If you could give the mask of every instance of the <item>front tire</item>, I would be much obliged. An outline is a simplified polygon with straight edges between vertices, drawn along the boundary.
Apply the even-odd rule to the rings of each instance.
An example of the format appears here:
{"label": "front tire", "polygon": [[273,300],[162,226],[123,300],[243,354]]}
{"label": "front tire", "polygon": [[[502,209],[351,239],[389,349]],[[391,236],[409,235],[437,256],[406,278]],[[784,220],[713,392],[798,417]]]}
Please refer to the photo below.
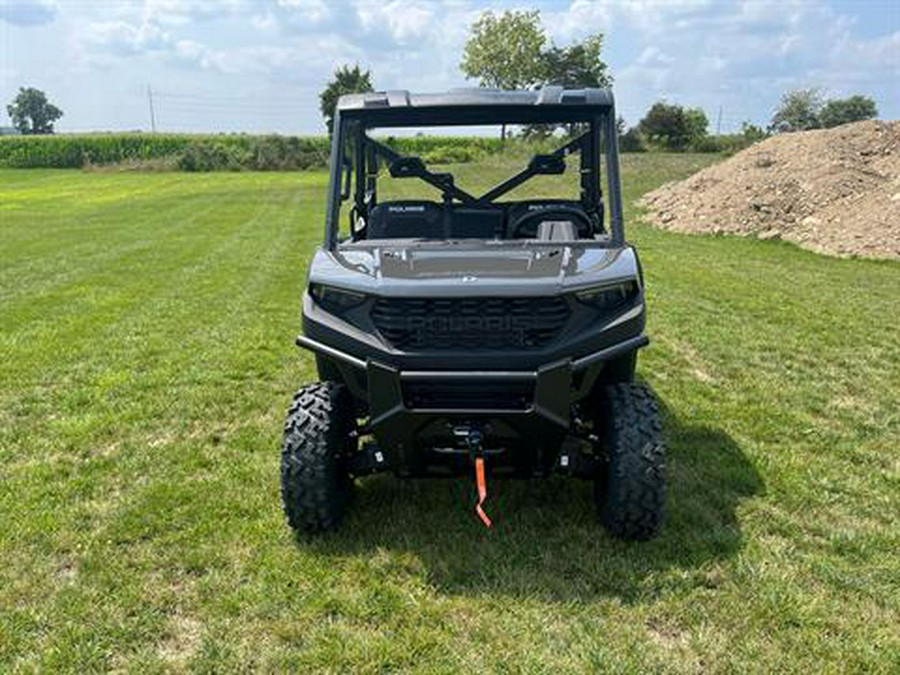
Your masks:
{"label": "front tire", "polygon": [[352,481],[347,467],[349,457],[355,449],[355,442],[351,438],[354,421],[352,401],[344,386],[334,382],[321,382],[303,387],[295,395],[285,423],[281,463],[281,490],[284,510],[289,524],[296,532],[316,533],[335,529],[342,521],[351,497]]}
{"label": "front tire", "polygon": [[630,540],[648,540],[657,535],[663,518],[665,499],[665,455],[658,404],[648,387],[634,383],[625,383],[603,388],[601,399],[601,421],[608,463],[606,469],[595,481],[595,500],[602,524],[614,537]]}

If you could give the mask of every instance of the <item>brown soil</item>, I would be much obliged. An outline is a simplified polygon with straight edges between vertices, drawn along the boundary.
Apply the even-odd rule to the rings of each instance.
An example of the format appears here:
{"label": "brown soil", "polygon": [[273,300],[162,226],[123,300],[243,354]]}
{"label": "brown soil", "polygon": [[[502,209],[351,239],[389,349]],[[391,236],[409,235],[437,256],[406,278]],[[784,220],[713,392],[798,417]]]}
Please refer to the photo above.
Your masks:
{"label": "brown soil", "polygon": [[643,197],[650,222],[662,228],[689,233],[725,233],[762,238],[781,238],[821,253],[900,259],[900,122],[865,121],[829,129],[778,135],[759,143],[680,182],[667,184]]}

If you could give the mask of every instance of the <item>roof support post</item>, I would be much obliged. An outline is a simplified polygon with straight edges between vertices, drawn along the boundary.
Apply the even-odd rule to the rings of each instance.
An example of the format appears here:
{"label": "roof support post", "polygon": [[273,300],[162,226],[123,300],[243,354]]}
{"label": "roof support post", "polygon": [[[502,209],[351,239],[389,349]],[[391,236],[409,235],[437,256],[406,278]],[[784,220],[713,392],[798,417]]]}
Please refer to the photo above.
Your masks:
{"label": "roof support post", "polygon": [[610,207],[611,239],[612,246],[621,246],[625,244],[622,199],[619,172],[618,143],[615,110],[611,104],[609,111],[602,117],[598,118],[598,129],[605,116],[605,145],[607,184],[607,194]]}
{"label": "roof support post", "polygon": [[326,235],[324,245],[326,250],[334,250],[337,244],[339,231],[339,215],[340,211],[343,163],[343,144],[345,132],[339,109],[336,109],[333,119],[330,160],[330,180],[327,194],[326,215]]}

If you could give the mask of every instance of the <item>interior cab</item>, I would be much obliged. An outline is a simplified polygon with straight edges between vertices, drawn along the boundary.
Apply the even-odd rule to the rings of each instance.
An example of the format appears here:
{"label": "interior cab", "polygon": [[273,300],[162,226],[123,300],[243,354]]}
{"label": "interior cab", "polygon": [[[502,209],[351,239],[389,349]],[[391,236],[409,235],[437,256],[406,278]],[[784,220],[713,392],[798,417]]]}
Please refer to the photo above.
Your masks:
{"label": "interior cab", "polygon": [[[396,135],[381,136],[385,131],[395,135],[404,124],[417,133],[415,112],[405,107],[384,112],[364,95],[359,99],[365,114],[356,117],[354,107],[342,108],[338,132],[342,137],[333,145],[332,180],[328,217],[329,221],[327,248],[381,240],[410,240],[579,241],[608,242],[616,238],[615,222],[607,222],[601,171],[612,126],[604,114],[588,116],[567,125],[565,134],[545,137],[543,147],[556,142],[556,148],[517,159],[522,169],[497,184],[472,187],[479,177],[470,165],[450,165],[427,161],[427,151],[420,156],[399,151],[417,145],[398,143]],[[485,123],[492,111],[471,109],[463,115],[437,120],[437,128],[447,128],[471,122]],[[522,128],[535,124],[553,125],[549,113],[571,117],[571,111],[536,107],[522,118]],[[501,146],[500,151],[511,149],[521,154],[529,146],[512,139]],[[570,196],[562,198],[558,186],[565,179]],[[384,190],[384,184],[405,183],[400,189]],[[549,186],[540,182],[547,179],[559,181]],[[447,144],[452,146],[452,138],[446,137]]]}

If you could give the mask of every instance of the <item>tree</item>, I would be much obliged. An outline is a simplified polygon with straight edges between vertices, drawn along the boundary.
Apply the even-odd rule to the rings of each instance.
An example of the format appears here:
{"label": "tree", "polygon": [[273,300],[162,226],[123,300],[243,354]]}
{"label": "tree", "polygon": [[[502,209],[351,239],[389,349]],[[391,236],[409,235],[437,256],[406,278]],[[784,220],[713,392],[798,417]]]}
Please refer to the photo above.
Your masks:
{"label": "tree", "polygon": [[854,95],[845,99],[832,99],[827,101],[819,114],[819,120],[822,127],[829,128],[852,122],[876,118],[878,113],[875,101],[867,96],[859,95]]}
{"label": "tree", "polygon": [[609,87],[613,80],[607,72],[607,65],[601,60],[602,34],[598,33],[567,47],[560,47],[553,45],[539,54],[542,67],[542,79],[544,83],[560,85],[567,88]]}
{"label": "tree", "polygon": [[705,138],[707,133],[708,120],[704,112],[698,108],[688,108],[675,104],[668,104],[661,101],[654,104],[640,122],[637,128],[642,135],[650,141],[661,145],[667,149],[679,151],[684,150]]}
{"label": "tree", "polygon": [[[470,36],[465,46],[460,68],[467,77],[478,79],[480,86],[503,89],[523,89],[542,84],[554,84],[569,88],[605,87],[611,84],[612,78],[607,72],[607,65],[601,60],[602,34],[598,33],[565,47],[551,44],[546,50],[547,36],[540,22],[540,10],[526,11],[506,11],[498,17],[489,11],[483,13],[470,28]],[[524,135],[544,135],[552,133],[559,125],[551,124],[526,125]],[[505,136],[505,126],[501,135]]]}
{"label": "tree", "polygon": [[748,121],[743,121],[741,128],[741,134],[743,138],[748,145],[762,140],[768,136],[768,133],[759,126],[755,125]]}
{"label": "tree", "polygon": [[821,91],[817,88],[808,88],[789,91],[782,95],[780,103],[773,116],[769,129],[777,133],[799,131],[820,128],[821,124],[819,116],[823,106]]}
{"label": "tree", "polygon": [[706,137],[709,123],[708,119],[704,111],[699,108],[685,108],[683,113],[684,115],[685,129],[688,146]]}
{"label": "tree", "polygon": [[12,103],[7,106],[7,110],[14,126],[23,134],[52,134],[54,122],[63,116],[63,112],[54,105],[49,102],[45,93],[35,88],[20,88],[18,94]]}
{"label": "tree", "polygon": [[619,150],[623,152],[642,152],[646,151],[646,144],[642,135],[637,127],[629,127],[623,117],[619,116],[616,122]]}
{"label": "tree", "polygon": [[[602,34],[598,33],[566,47],[560,47],[553,44],[539,54],[542,74],[541,84],[559,85],[568,88],[609,87],[613,79],[607,72],[607,65],[601,60]],[[524,131],[526,136],[536,135],[541,136],[548,135],[561,125],[553,124],[527,125]],[[576,132],[578,125],[563,125],[570,135]]]}
{"label": "tree", "polygon": [[371,74],[369,70],[363,71],[357,63],[352,69],[346,65],[337,68],[334,72],[334,77],[320,94],[320,108],[330,135],[333,130],[333,120],[338,100],[344,94],[371,92],[374,90],[371,81]]}
{"label": "tree", "polygon": [[481,87],[507,89],[520,89],[529,87],[539,82],[542,78],[541,50],[546,42],[546,36],[540,24],[539,10],[527,11],[506,11],[498,17],[490,11],[484,12],[471,27],[470,36],[465,46],[460,67],[467,78],[478,80]]}
{"label": "tree", "polygon": [[[542,80],[544,67],[541,58],[541,51],[546,41],[546,36],[540,24],[540,11],[506,11],[498,17],[490,11],[485,12],[471,25],[469,38],[465,45],[460,67],[467,79],[478,79],[481,87],[505,89],[521,89],[531,87]],[[501,137],[505,137],[505,124],[501,132]]]}

